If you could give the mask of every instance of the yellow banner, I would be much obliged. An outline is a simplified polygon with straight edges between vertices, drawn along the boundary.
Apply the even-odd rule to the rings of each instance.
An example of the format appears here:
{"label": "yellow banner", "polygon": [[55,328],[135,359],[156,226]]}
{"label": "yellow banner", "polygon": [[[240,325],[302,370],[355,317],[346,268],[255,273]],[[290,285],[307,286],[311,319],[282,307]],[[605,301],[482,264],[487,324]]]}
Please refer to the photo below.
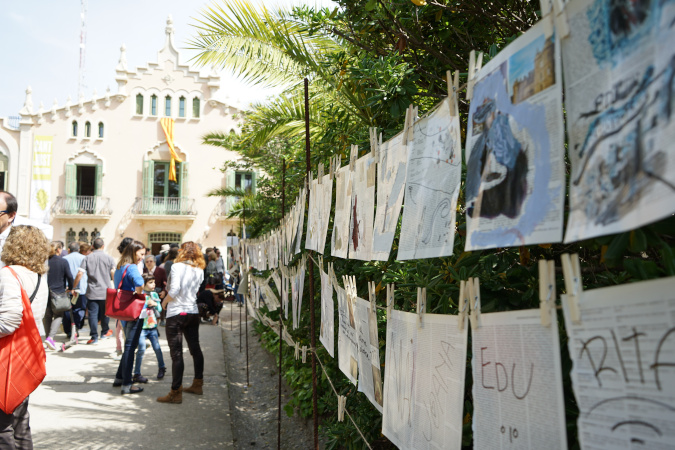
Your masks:
{"label": "yellow banner", "polygon": [[45,223],[49,223],[49,211],[48,207],[51,199],[52,163],[53,136],[35,136],[33,148],[33,156],[29,218],[41,221]]}

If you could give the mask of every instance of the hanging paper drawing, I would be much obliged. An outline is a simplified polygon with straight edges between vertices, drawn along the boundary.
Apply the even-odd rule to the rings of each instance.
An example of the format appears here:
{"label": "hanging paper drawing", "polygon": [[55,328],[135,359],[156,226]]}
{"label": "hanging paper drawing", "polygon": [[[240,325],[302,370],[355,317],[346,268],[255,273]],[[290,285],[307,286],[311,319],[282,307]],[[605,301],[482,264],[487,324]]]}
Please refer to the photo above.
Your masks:
{"label": "hanging paper drawing", "polygon": [[350,229],[350,214],[352,194],[352,187],[351,172],[348,165],[339,169],[336,174],[336,201],[331,244],[331,255],[335,257],[347,258],[348,250],[349,246],[348,242]]}
{"label": "hanging paper drawing", "polygon": [[350,228],[349,251],[348,255],[350,259],[370,260],[372,246],[375,199],[375,195],[376,161],[368,154],[358,159],[355,163],[355,169],[352,173],[352,217],[350,223]]}

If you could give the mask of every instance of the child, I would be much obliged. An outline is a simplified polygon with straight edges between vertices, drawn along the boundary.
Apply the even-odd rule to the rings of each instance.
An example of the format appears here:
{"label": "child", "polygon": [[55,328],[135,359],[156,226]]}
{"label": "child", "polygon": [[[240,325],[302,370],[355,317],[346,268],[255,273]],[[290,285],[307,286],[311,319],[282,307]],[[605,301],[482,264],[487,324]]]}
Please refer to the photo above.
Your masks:
{"label": "child", "polygon": [[143,287],[146,298],[146,302],[140,316],[143,320],[142,332],[139,341],[136,357],[135,369],[133,379],[134,383],[147,383],[148,379],[142,376],[140,371],[142,362],[146,347],[146,338],[150,340],[152,346],[157,358],[159,369],[156,379],[161,380],[165,375],[166,369],[159,341],[159,334],[157,329],[158,319],[162,310],[161,305],[161,301],[158,295],[155,291],[155,279],[152,274],[147,273],[142,276],[145,283]]}

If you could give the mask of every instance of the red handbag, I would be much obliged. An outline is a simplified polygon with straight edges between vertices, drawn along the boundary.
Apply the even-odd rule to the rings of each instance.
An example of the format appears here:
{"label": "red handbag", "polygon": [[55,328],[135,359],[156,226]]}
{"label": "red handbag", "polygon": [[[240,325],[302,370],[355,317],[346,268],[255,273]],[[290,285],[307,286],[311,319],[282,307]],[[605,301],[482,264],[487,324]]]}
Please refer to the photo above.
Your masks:
{"label": "red handbag", "polygon": [[8,267],[21,286],[23,309],[22,319],[18,328],[10,335],[0,338],[0,392],[4,392],[4,395],[0,395],[0,408],[7,414],[12,414],[17,407],[37,388],[46,376],[46,369],[45,364],[46,356],[31,306],[31,302],[16,273],[12,268]]}
{"label": "red handbag", "polygon": [[106,298],[106,316],[115,319],[125,321],[132,321],[138,319],[145,303],[145,295],[137,293],[133,291],[122,290],[121,287],[129,266],[128,264],[124,271],[120,282],[117,289],[108,288]]}

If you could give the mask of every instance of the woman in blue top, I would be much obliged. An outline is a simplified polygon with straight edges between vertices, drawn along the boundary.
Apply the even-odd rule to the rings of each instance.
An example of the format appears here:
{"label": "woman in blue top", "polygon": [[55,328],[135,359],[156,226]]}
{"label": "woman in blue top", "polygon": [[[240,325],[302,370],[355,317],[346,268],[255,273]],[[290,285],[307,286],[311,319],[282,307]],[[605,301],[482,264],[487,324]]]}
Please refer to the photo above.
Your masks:
{"label": "woman in blue top", "polygon": [[[134,354],[139,342],[143,320],[137,320],[122,322],[126,339],[125,340],[124,351],[118,368],[113,387],[117,387],[122,386],[121,395],[143,392],[143,388],[136,386],[132,387],[132,371],[134,363]],[[114,279],[115,287],[119,286],[121,281],[121,290],[134,291],[141,294],[144,282],[137,265],[145,257],[145,246],[142,242],[135,240],[124,249],[121,257],[114,275]]]}

